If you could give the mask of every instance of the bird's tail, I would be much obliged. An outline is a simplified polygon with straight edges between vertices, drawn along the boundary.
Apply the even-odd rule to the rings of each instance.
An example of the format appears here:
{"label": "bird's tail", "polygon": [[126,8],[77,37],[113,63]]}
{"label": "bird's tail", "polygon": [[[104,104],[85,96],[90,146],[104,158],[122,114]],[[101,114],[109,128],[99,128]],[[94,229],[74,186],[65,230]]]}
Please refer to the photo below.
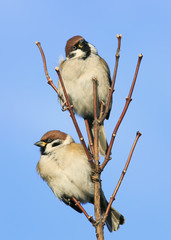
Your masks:
{"label": "bird's tail", "polygon": [[[108,218],[107,216],[106,223],[107,227],[110,232],[115,231],[117,231],[119,227],[119,225],[120,225],[124,224],[125,220],[125,218],[116,210],[112,207],[111,207],[109,211]],[[102,215],[104,214],[108,205],[108,203],[102,191],[101,198],[101,209]]]}
{"label": "bird's tail", "polygon": [[[99,131],[98,142],[99,153],[103,156],[105,156],[107,152],[108,146],[108,145],[105,133],[104,125],[102,123],[99,127]],[[93,126],[91,121],[89,122],[88,120],[89,127],[91,132],[92,140],[94,139],[94,131]]]}

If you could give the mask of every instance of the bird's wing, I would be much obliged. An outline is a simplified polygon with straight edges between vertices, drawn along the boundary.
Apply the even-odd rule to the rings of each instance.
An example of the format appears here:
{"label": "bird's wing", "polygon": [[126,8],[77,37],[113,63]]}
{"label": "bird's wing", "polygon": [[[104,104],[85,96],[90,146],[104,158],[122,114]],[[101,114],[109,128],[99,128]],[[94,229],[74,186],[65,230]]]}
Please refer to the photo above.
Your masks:
{"label": "bird's wing", "polygon": [[[105,67],[107,72],[108,78],[108,80],[110,85],[110,87],[112,83],[110,74],[110,70],[108,66],[108,65],[104,59],[100,57],[102,65],[104,66],[104,69]],[[106,119],[108,119],[110,115],[111,107],[110,105],[110,107],[108,113],[106,117]],[[111,104],[112,106],[112,98],[111,100]]]}
{"label": "bird's wing", "polygon": [[108,65],[104,59],[100,57],[102,65],[105,67],[103,68],[106,68],[107,73],[110,86],[111,86],[112,81],[111,83],[111,81],[110,70],[108,66]]}

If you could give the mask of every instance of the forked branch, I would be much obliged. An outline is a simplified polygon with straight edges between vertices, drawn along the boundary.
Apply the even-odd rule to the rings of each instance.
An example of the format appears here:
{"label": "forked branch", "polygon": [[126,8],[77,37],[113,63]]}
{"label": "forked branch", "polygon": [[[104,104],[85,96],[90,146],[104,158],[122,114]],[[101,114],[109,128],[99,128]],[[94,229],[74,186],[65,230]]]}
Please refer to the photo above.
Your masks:
{"label": "forked branch", "polygon": [[131,87],[129,93],[128,97],[126,97],[126,102],[124,108],[118,121],[114,129],[111,139],[109,147],[104,161],[101,166],[101,171],[103,171],[103,170],[107,163],[108,163],[111,152],[112,147],[115,139],[116,134],[121,123],[124,117],[130,103],[132,99],[132,95],[134,88],[138,73],[140,65],[143,55],[141,53],[139,56],[137,65],[135,73]]}
{"label": "forked branch", "polygon": [[108,215],[110,208],[112,204],[115,199],[115,197],[121,184],[127,170],[131,159],[133,153],[138,140],[141,135],[141,133],[139,132],[137,132],[136,137],[133,144],[130,152],[126,163],[123,171],[122,172],[122,173],[116,187],[110,199],[110,201],[107,208],[105,213],[103,217],[103,221],[105,224],[105,221]]}
{"label": "forked branch", "polygon": [[[90,129],[88,129],[88,124],[85,119],[86,128],[88,133],[90,147],[94,157],[94,162],[87,148],[80,130],[76,120],[75,115],[73,111],[73,107],[70,103],[59,69],[60,68],[55,68],[57,73],[64,93],[65,99],[60,95],[56,86],[54,85],[52,80],[49,76],[47,69],[46,61],[44,53],[39,42],[35,42],[41,53],[43,61],[46,77],[49,85],[51,85],[56,92],[63,103],[69,111],[75,127],[88,159],[91,164],[93,174],[92,179],[94,182],[94,197],[95,217],[95,221],[92,216],[89,216],[85,210],[77,200],[73,196],[72,198],[75,203],[81,210],[96,229],[96,235],[98,240],[104,240],[104,235],[103,230],[104,224],[109,212],[111,206],[114,200],[127,170],[134,150],[137,142],[142,133],[138,132],[130,152],[125,166],[117,185],[112,195],[109,203],[105,213],[102,220],[101,213],[100,199],[101,185],[101,181],[100,177],[101,173],[108,162],[110,158],[111,151],[115,138],[116,134],[121,123],[124,117],[130,103],[132,99],[131,99],[140,65],[142,57],[140,54],[139,57],[135,73],[133,80],[128,97],[126,98],[126,102],[124,108],[118,121],[115,127],[113,132],[108,150],[104,161],[100,167],[99,161],[98,140],[98,135],[99,125],[103,122],[107,115],[109,110],[112,99],[112,95],[114,91],[114,86],[115,84],[120,54],[121,39],[122,35],[117,35],[118,41],[118,45],[116,54],[116,58],[114,71],[112,83],[109,92],[109,96],[107,104],[104,113],[104,104],[102,101],[101,105],[99,119],[97,119],[97,79],[93,79],[93,90],[94,120],[93,124],[94,134],[94,143],[91,138]],[[66,103],[64,102],[66,98]]]}

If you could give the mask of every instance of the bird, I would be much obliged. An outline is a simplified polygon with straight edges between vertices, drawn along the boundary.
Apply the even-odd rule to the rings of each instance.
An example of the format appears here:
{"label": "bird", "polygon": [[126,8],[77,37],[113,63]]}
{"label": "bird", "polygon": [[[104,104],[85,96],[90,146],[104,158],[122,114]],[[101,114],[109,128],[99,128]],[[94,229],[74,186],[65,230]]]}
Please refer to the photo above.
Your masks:
{"label": "bird", "polygon": [[[94,184],[92,180],[92,168],[83,148],[81,144],[76,143],[71,136],[65,133],[58,130],[53,130],[45,133],[38,142],[35,143],[36,146],[40,147],[40,151],[41,155],[39,162],[37,164],[37,171],[40,175],[43,180],[45,180],[57,198],[77,211],[77,212],[82,213],[79,207],[75,205],[75,203],[72,198],[73,197],[78,201],[82,203],[89,203],[94,204]],[[108,216],[106,220],[106,225],[110,232],[115,231],[119,228],[119,225],[125,223],[125,218],[117,211],[111,206]],[[102,215],[105,213],[108,203],[102,190],[101,191],[101,209]]]}
{"label": "bird", "polygon": [[[92,79],[95,78],[97,79],[97,117],[99,117],[101,103],[103,102],[105,111],[109,95],[109,90],[111,86],[111,82],[110,71],[108,65],[104,59],[98,55],[97,49],[91,44],[85,40],[82,36],[77,35],[71,38],[67,41],[65,49],[66,59],[61,61],[59,68],[70,102],[73,107],[74,112],[80,116],[87,121],[89,126],[92,138],[93,140],[93,123],[94,119],[93,96],[93,83]],[[108,148],[103,122],[99,127],[99,137],[98,143],[99,151],[102,156],[105,156]],[[59,94],[66,101],[60,81],[58,81],[58,88]],[[112,101],[111,101],[108,113],[106,119],[110,118],[109,117],[112,104]],[[63,102],[59,99],[62,106]]]}

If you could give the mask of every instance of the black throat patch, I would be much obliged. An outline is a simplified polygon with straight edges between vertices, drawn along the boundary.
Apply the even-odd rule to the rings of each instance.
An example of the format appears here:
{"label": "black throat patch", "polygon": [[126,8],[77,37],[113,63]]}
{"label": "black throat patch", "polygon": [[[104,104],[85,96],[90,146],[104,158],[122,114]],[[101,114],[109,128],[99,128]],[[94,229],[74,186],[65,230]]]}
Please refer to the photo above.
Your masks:
{"label": "black throat patch", "polygon": [[84,60],[85,60],[90,56],[91,50],[87,42],[85,42],[84,47],[83,45],[82,51],[84,51],[86,55],[83,57],[81,58]]}

